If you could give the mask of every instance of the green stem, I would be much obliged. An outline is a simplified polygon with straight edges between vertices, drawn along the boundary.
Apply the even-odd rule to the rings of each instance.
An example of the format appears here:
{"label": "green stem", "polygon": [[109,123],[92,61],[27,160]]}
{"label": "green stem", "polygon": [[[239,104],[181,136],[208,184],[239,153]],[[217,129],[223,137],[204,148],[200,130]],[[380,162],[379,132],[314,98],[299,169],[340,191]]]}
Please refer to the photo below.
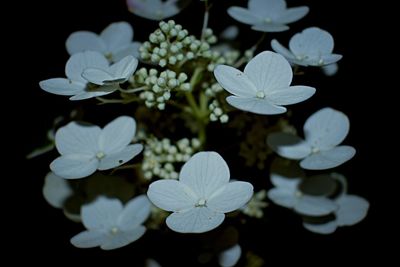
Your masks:
{"label": "green stem", "polygon": [[205,7],[205,11],[204,15],[203,24],[201,35],[201,41],[204,41],[205,36],[205,32],[208,26],[209,16],[209,9],[208,0],[206,0],[204,1]]}
{"label": "green stem", "polygon": [[[264,40],[266,37],[266,33],[264,32],[259,39],[249,50],[250,50],[254,53],[258,47]],[[247,61],[249,59],[245,56],[247,55],[243,55],[234,65],[234,67],[238,68],[239,67]]]}

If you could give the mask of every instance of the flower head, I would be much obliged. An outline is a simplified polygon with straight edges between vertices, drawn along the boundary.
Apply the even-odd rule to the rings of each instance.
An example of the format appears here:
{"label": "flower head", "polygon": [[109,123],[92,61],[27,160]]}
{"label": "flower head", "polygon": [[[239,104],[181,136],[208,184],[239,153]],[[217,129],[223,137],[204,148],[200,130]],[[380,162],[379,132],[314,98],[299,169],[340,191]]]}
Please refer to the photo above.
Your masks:
{"label": "flower head", "polygon": [[179,13],[181,9],[177,5],[178,0],[165,0],[167,1],[159,0],[127,0],[127,3],[129,11],[136,15],[147,19],[159,21],[160,20],[171,17]]}
{"label": "flower head", "polygon": [[57,175],[67,179],[74,179],[86,177],[98,170],[105,170],[113,168],[123,164],[130,160],[142,151],[142,144],[137,144],[129,145],[135,135],[136,127],[136,123],[133,118],[125,116],[121,116],[111,122],[102,129],[98,126],[84,125],[72,122],[58,130],[56,134],[56,146],[61,156],[54,160],[50,166],[51,170]]}
{"label": "flower head", "polygon": [[310,9],[306,6],[291,8],[286,8],[286,0],[248,0],[248,8],[236,7],[230,7],[228,10],[228,14],[235,19],[240,22],[251,25],[253,30],[265,32],[279,32],[288,30],[289,28],[286,24],[294,22],[304,17]]}
{"label": "flower head", "polygon": [[101,53],[112,62],[116,62],[129,55],[135,56],[137,59],[139,56],[139,48],[141,44],[138,42],[132,42],[134,32],[130,24],[126,22],[115,22],[107,26],[99,35],[89,31],[78,31],[73,33],[67,38],[66,45],[67,50],[70,55],[73,55],[80,52],[89,51],[96,51]]}
{"label": "flower head", "polygon": [[355,154],[355,149],[350,146],[338,146],[348,134],[350,125],[348,118],[344,113],[330,108],[324,108],[311,115],[304,124],[304,130],[305,140],[292,134],[284,133],[274,133],[269,135],[267,141],[269,146],[277,153],[283,157],[291,159],[301,159],[300,166],[305,169],[318,170],[333,168],[338,166],[351,159]]}
{"label": "flower head", "polygon": [[293,74],[291,66],[283,56],[273,52],[266,51],[259,54],[250,61],[246,66],[243,72],[232,67],[224,65],[220,65],[216,67],[214,74],[217,80],[222,87],[235,96],[230,96],[226,99],[229,104],[239,109],[259,114],[278,114],[286,112],[286,108],[282,106],[298,103],[311,97],[315,92],[314,88],[306,86],[290,86],[292,80]]}
{"label": "flower head", "polygon": [[73,191],[68,182],[68,181],[52,172],[51,172],[46,175],[44,184],[43,189],[43,195],[46,201],[52,206],[56,208],[63,208],[65,202],[69,197],[73,195]]}
{"label": "flower head", "polygon": [[173,212],[166,220],[167,226],[176,232],[187,233],[200,233],[212,230],[220,225],[223,221],[225,217],[225,213],[233,211],[245,205],[250,199],[253,193],[253,186],[247,182],[229,182],[230,176],[229,169],[223,158],[217,152],[199,152],[192,157],[181,169],[179,180],[160,180],[152,183],[149,187],[147,194],[152,203],[162,209]]}
{"label": "flower head", "polygon": [[289,50],[284,47],[275,39],[271,41],[271,45],[274,51],[284,56],[291,63],[304,66],[326,66],[335,63],[343,57],[337,54],[333,54],[334,42],[333,37],[328,32],[316,27],[312,27],[304,30],[300,33],[295,34],[291,39],[289,43]]}
{"label": "flower head", "polygon": [[218,262],[221,267],[231,267],[235,265],[239,260],[241,256],[242,252],[241,246],[238,244],[235,245],[221,252],[218,257]]}
{"label": "flower head", "polygon": [[129,201],[125,206],[117,199],[111,199],[103,197],[99,197],[93,202],[82,207],[81,212],[82,221],[87,230],[78,234],[71,239],[71,243],[78,248],[88,248],[100,246],[101,249],[108,250],[119,248],[127,245],[137,240],[145,233],[146,229],[142,224],[147,219],[150,214],[150,203],[145,195],[141,195]]}

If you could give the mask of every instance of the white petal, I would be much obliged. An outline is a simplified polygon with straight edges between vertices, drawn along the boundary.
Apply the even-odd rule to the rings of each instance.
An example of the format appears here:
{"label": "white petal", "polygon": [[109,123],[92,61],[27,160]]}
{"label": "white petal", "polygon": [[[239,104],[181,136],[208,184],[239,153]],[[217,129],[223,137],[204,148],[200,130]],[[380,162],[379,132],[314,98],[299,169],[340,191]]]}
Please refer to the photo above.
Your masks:
{"label": "white petal", "polygon": [[140,225],[146,221],[150,214],[151,210],[151,204],[149,200],[146,195],[141,195],[136,197],[128,202],[119,216],[118,221],[118,226],[123,230],[127,230]]}
{"label": "white petal", "polygon": [[205,207],[198,207],[186,211],[180,212],[175,212],[168,216],[166,220],[167,226],[174,231],[182,233],[201,233],[209,231],[214,229],[220,225],[223,221],[225,217],[224,213],[220,213],[209,209]]}
{"label": "white petal", "polygon": [[227,40],[233,40],[238,36],[239,32],[239,28],[235,25],[231,25],[224,29],[222,33],[220,34],[220,38]]}
{"label": "white petal", "polygon": [[230,176],[229,167],[225,161],[218,153],[214,152],[198,152],[191,157],[184,165],[181,170],[179,180],[190,188],[196,193],[198,197],[206,199],[217,190],[221,187],[229,182]]}
{"label": "white petal", "polygon": [[86,228],[90,230],[107,231],[112,229],[112,227],[115,227],[117,220],[123,209],[123,206],[120,200],[116,199],[112,199],[100,196],[94,201],[88,204],[83,205],[81,209],[81,215],[83,223]]}
{"label": "white petal", "polygon": [[97,231],[84,231],[80,233],[71,238],[70,243],[76,247],[81,248],[90,248],[100,246],[106,240],[106,236],[104,233]]}
{"label": "white petal", "polygon": [[82,73],[82,77],[89,82],[98,85],[104,85],[106,82],[107,81],[111,82],[115,80],[117,78],[110,73],[102,69],[96,68],[86,68]]}
{"label": "white petal", "polygon": [[326,65],[322,67],[322,70],[324,74],[328,76],[332,76],[336,74],[338,70],[339,67],[337,63],[333,63],[333,64]]}
{"label": "white petal", "polygon": [[233,96],[230,96],[226,98],[226,100],[229,104],[238,109],[258,114],[265,115],[270,115],[281,114],[286,112],[286,108],[284,107],[278,106],[273,104],[267,100],[254,97],[249,98],[245,98]]}
{"label": "white petal", "polygon": [[101,32],[100,37],[104,42],[107,46],[107,50],[112,53],[116,51],[122,47],[128,44],[132,41],[133,35],[133,30],[130,24],[126,22],[114,22],[116,23],[112,23],[108,26]]}
{"label": "white petal", "polygon": [[146,232],[146,228],[143,226],[139,226],[129,231],[120,231],[108,237],[105,241],[100,247],[104,250],[110,250],[119,248],[127,245],[139,239]]}
{"label": "white petal", "polygon": [[262,22],[262,18],[257,16],[253,13],[249,11],[250,10],[241,7],[237,7],[235,6],[234,7],[230,7],[227,11],[230,16],[236,20],[245,24],[249,24],[252,25],[257,24]]}
{"label": "white petal", "polygon": [[239,260],[241,256],[242,251],[240,245],[237,244],[221,252],[218,257],[218,261],[220,266],[223,267],[233,267]]}
{"label": "white petal", "polygon": [[107,154],[104,158],[100,160],[100,163],[98,169],[101,170],[107,170],[121,165],[124,164],[136,156],[143,150],[143,146],[140,144],[132,144],[134,145],[129,145],[121,150],[122,151],[111,153],[113,154]]}
{"label": "white petal", "polygon": [[156,261],[152,259],[147,259],[145,265],[145,267],[161,267],[161,265]]}
{"label": "white petal", "polygon": [[289,29],[289,27],[283,24],[269,23],[264,23],[262,24],[257,24],[251,27],[252,30],[264,32],[280,32],[285,31]]}
{"label": "white petal", "polygon": [[278,89],[290,87],[289,86],[292,80],[292,69],[290,65],[286,59],[281,55],[270,51],[266,51],[259,54],[252,59],[246,66],[244,72],[254,84],[258,91],[262,91],[268,96],[269,93],[274,91]]}
{"label": "white petal", "polygon": [[63,78],[55,78],[46,80],[40,82],[39,85],[44,91],[55,94],[60,95],[73,95],[83,91],[86,87],[86,83],[78,82]]}
{"label": "white petal", "polygon": [[112,58],[113,62],[116,62],[127,56],[131,55],[135,57],[135,58],[139,58],[140,56],[140,54],[139,49],[142,44],[138,42],[134,42],[126,46],[124,46],[117,50],[112,54]]}
{"label": "white petal", "polygon": [[169,211],[180,211],[187,210],[193,208],[198,200],[198,196],[187,186],[179,181],[173,180],[159,180],[150,184],[147,195],[151,202],[156,206],[164,210]]}
{"label": "white petal", "polygon": [[281,14],[286,8],[286,4],[285,0],[249,0],[248,3],[249,10],[253,13],[257,14],[261,16],[273,16],[276,14]]}
{"label": "white petal", "polygon": [[339,226],[348,226],[356,224],[363,220],[366,216],[369,208],[369,202],[363,198],[353,195],[345,195],[337,200],[337,203],[340,207],[336,214],[336,219]]}
{"label": "white petal", "polygon": [[322,149],[328,149],[333,147],[341,143],[345,138],[349,132],[350,124],[348,117],[343,113],[334,109],[330,108],[323,108],[310,116],[305,123],[303,129],[306,141],[312,146]]}
{"label": "white petal", "polygon": [[118,62],[110,66],[109,71],[113,74],[114,78],[119,80],[119,84],[126,81],[132,76],[136,69],[138,64],[138,60],[135,57],[131,56],[126,56]]}
{"label": "white petal", "polygon": [[81,82],[85,84],[88,82],[82,77],[83,71],[88,68],[92,68],[107,69],[108,67],[108,61],[103,55],[98,52],[92,51],[86,51],[84,52],[76,53],[70,57],[66,64],[65,71],[67,77],[72,80],[77,82]]}
{"label": "white petal", "polygon": [[66,179],[77,179],[89,176],[95,172],[99,164],[98,160],[91,155],[71,154],[67,154],[69,155],[64,155],[59,157],[53,161],[50,165],[50,169],[57,175],[62,177]]}
{"label": "white petal", "polygon": [[98,141],[101,130],[98,126],[80,124],[76,122],[71,122],[63,127],[62,127],[56,132],[55,139],[57,149],[61,155],[70,154],[82,154],[95,155],[98,150]]}
{"label": "white petal", "polygon": [[159,1],[161,0],[148,0],[144,2],[143,0],[128,0],[127,2],[130,13],[131,12],[138,16],[148,19],[155,20],[161,20],[165,18],[170,17],[180,12],[180,10],[176,4],[176,0],[171,0],[164,2]]}
{"label": "white petal", "polygon": [[337,222],[335,221],[331,221],[323,224],[319,224],[303,223],[304,228],[312,232],[322,234],[330,234],[334,232],[337,228]]}
{"label": "white petal", "polygon": [[97,51],[101,53],[107,52],[106,51],[106,47],[104,41],[96,34],[92,32],[86,31],[79,31],[73,33],[67,38],[66,43],[66,48],[69,54],[72,55],[80,52],[89,51]]}
{"label": "white petal", "polygon": [[338,205],[333,201],[327,198],[323,197],[320,197],[304,195],[299,198],[294,207],[294,210],[299,213],[303,215],[312,216],[323,216],[328,215],[338,209]]}
{"label": "white petal", "polygon": [[268,134],[267,142],[270,148],[274,150],[276,153],[285,158],[292,159],[301,159],[311,154],[311,147],[303,140],[297,136],[287,133],[281,132],[276,133]]}
{"label": "white petal", "polygon": [[242,97],[255,97],[257,92],[257,88],[255,86],[244,73],[232,67],[224,65],[219,65],[215,68],[214,73],[215,77],[218,82],[225,90],[234,95]]}
{"label": "white petal", "polygon": [[54,174],[54,173],[51,172],[46,175],[43,190],[43,195],[47,202],[52,206],[56,208],[62,208],[64,204],[65,200],[73,194],[73,191],[69,185],[68,181],[67,181],[61,177]]}
{"label": "white petal", "polygon": [[335,63],[340,60],[343,56],[338,54],[331,54],[327,55],[321,56],[320,61],[318,63],[319,66],[329,65],[330,64]]}
{"label": "white petal", "polygon": [[294,192],[290,189],[291,190],[287,190],[286,188],[273,188],[268,191],[268,198],[272,200],[275,204],[288,208],[292,208],[296,205],[297,199]]}
{"label": "white petal", "polygon": [[106,153],[111,153],[120,151],[128,145],[132,140],[135,134],[136,130],[136,121],[132,117],[126,116],[120,116],[109,123],[104,127],[99,137],[98,145],[100,149]]}
{"label": "white petal", "polygon": [[318,58],[322,55],[324,55],[332,53],[334,45],[334,41],[332,36],[327,32],[316,27],[312,27],[304,30],[300,33],[295,34],[291,39],[289,43],[289,47],[292,52],[296,55],[301,55],[308,56],[314,58]]}
{"label": "white petal", "polygon": [[300,162],[300,166],[305,169],[314,170],[321,170],[333,168],[338,166],[344,163],[349,160],[355,155],[356,151],[353,147],[349,146],[339,146],[332,149],[325,151],[321,151],[317,153],[314,153],[304,159]]}
{"label": "white petal", "polygon": [[283,88],[279,90],[276,90],[272,92],[268,95],[268,100],[269,98],[270,102],[276,105],[289,105],[298,103],[306,100],[312,96],[316,92],[315,88],[310,87],[306,86],[291,86],[287,88]]}
{"label": "white petal", "polygon": [[294,193],[297,189],[300,183],[305,176],[304,171],[299,167],[298,163],[294,161],[281,158],[277,158],[271,163],[270,179],[272,184],[276,187],[290,191]]}
{"label": "white petal", "polygon": [[274,38],[271,42],[271,46],[273,50],[277,53],[281,54],[283,56],[287,59],[294,59],[294,57],[293,53],[286,48],[282,45],[275,39]]}
{"label": "white petal", "polygon": [[308,14],[309,10],[310,9],[306,6],[299,6],[301,7],[290,8],[286,10],[283,11],[279,16],[279,17],[274,20],[278,23],[286,24],[294,22],[299,20]]}
{"label": "white petal", "polygon": [[225,185],[212,194],[207,200],[207,207],[212,210],[225,213],[233,211],[238,209],[244,206],[251,198],[253,194],[253,187],[250,183],[246,182],[242,182],[236,181],[237,182],[232,182]]}
{"label": "white petal", "polygon": [[78,100],[82,100],[105,95],[112,93],[120,88],[118,87],[120,86],[110,85],[105,85],[92,89],[83,91],[83,92],[71,97],[70,96],[70,100],[74,100],[72,101]]}

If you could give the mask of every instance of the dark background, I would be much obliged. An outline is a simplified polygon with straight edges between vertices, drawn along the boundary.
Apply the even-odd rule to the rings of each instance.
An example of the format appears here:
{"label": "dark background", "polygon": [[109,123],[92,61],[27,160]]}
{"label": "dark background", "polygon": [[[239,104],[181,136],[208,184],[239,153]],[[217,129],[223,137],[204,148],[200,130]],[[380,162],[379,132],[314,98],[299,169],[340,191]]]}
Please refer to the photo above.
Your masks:
{"label": "dark background", "polygon": [[[31,2],[23,6],[20,16],[9,21],[15,29],[11,35],[12,44],[18,53],[24,75],[13,78],[20,85],[15,90],[16,103],[8,111],[16,115],[12,118],[13,137],[23,140],[23,148],[10,151],[17,159],[11,168],[14,179],[11,194],[11,207],[18,219],[21,237],[11,239],[12,247],[23,253],[36,252],[28,258],[33,262],[42,262],[52,255],[65,262],[71,263],[112,261],[117,264],[140,266],[138,262],[148,257],[155,257],[164,266],[181,266],[171,264],[176,261],[190,265],[190,254],[183,250],[197,244],[197,237],[183,237],[179,234],[157,235],[151,233],[129,246],[116,251],[104,252],[98,249],[80,250],[69,244],[69,239],[82,230],[82,226],[66,219],[61,211],[51,208],[44,200],[41,194],[43,179],[48,170],[48,164],[57,154],[53,154],[27,162],[22,157],[44,140],[46,130],[51,127],[53,119],[60,114],[67,115],[70,109],[84,102],[71,102],[65,97],[48,94],[38,87],[38,81],[53,77],[64,76],[64,67],[68,57],[64,43],[69,34],[78,30],[89,30],[98,33],[111,22],[126,20],[131,23],[135,31],[134,40],[143,41],[156,26],[158,22],[144,20],[128,12],[124,1],[69,0],[64,2],[54,1],[43,1]],[[371,204],[369,214],[365,220],[356,226],[341,228],[334,234],[326,236],[313,234],[303,229],[299,218],[282,209],[271,208],[265,215],[272,217],[260,232],[249,232],[241,237],[241,243],[256,248],[256,252],[264,257],[267,267],[297,263],[311,266],[367,263],[379,256],[375,250],[381,244],[374,240],[380,236],[377,223],[382,193],[377,179],[386,179],[378,175],[376,164],[381,156],[378,144],[374,141],[383,127],[379,122],[374,111],[377,94],[381,89],[375,86],[376,67],[371,67],[371,58],[375,57],[371,31],[375,23],[368,18],[372,8],[364,5],[362,12],[359,7],[349,5],[348,1],[293,0],[288,2],[288,6],[309,5],[311,10],[309,14],[299,22],[291,24],[291,30],[284,33],[271,34],[272,38],[276,38],[286,45],[291,35],[309,26],[317,26],[330,32],[335,37],[335,52],[345,55],[339,63],[339,73],[333,77],[327,77],[316,71],[300,79],[305,84],[317,87],[317,94],[305,103],[293,107],[296,123],[300,126],[311,113],[325,106],[330,106],[346,113],[351,121],[351,131],[345,142],[357,148],[356,158],[336,170],[348,176],[350,192],[365,197]],[[211,10],[210,26],[218,31],[235,22],[226,13],[226,6],[245,5],[246,1],[215,0],[216,6]],[[194,34],[199,34],[202,23],[202,6],[196,1],[174,19]],[[244,48],[251,47],[260,34],[249,31],[248,26],[236,24],[242,29],[240,37]],[[108,107],[100,111],[99,120],[106,121],[119,113]],[[269,49],[269,42],[263,42],[261,50]],[[372,94],[367,88],[376,87]],[[23,21],[20,27],[14,21]]]}

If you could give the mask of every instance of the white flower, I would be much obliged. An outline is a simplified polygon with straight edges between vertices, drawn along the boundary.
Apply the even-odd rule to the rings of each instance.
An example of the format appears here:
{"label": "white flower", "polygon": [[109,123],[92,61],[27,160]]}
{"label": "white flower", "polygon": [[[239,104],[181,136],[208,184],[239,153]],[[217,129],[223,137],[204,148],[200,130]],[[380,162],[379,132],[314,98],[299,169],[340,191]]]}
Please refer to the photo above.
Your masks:
{"label": "white flower", "polygon": [[238,244],[235,245],[225,250],[220,253],[218,258],[218,262],[221,267],[232,267],[237,264],[241,256],[242,252],[241,246]]}
{"label": "white flower", "polygon": [[[137,68],[137,59],[131,56],[126,57],[121,61],[110,66],[106,58],[101,53],[90,51],[76,53],[70,57],[66,64],[65,71],[67,78],[55,78],[42,81],[39,84],[42,89],[52,94],[72,96],[69,100],[81,100],[109,94],[115,91],[119,88],[119,84],[127,80]],[[97,84],[93,84],[83,77],[83,74]],[[95,74],[102,74],[96,78]]]}
{"label": "white flower", "polygon": [[282,106],[298,103],[311,97],[315,92],[314,88],[306,86],[290,86],[292,80],[293,74],[291,66],[283,56],[273,52],[266,51],[259,54],[250,61],[246,66],[243,72],[232,67],[224,65],[220,65],[216,67],[214,74],[219,84],[226,90],[235,96],[230,96],[226,99],[229,104],[239,109],[259,114],[278,114],[286,112],[286,108]]}
{"label": "white flower", "polygon": [[240,22],[251,25],[253,30],[268,32],[280,32],[290,29],[286,24],[294,22],[304,17],[310,9],[306,6],[291,8],[287,8],[285,0],[248,0],[248,9],[241,7],[230,7],[228,10],[228,14],[235,19]]}
{"label": "white flower", "polygon": [[159,0],[127,0],[127,3],[129,11],[136,15],[147,19],[154,20],[158,21],[166,18],[171,17],[179,13],[181,11],[177,5],[177,0],[169,0],[165,1]]}
{"label": "white flower", "polygon": [[52,206],[56,208],[63,208],[65,201],[73,194],[73,190],[69,185],[68,181],[52,172],[51,172],[46,175],[44,184],[43,189],[43,195],[46,201]]}
{"label": "white flower", "polygon": [[351,159],[355,154],[355,149],[350,146],[338,146],[345,138],[349,131],[350,124],[346,115],[339,111],[329,108],[323,108],[309,117],[304,125],[304,129],[305,141],[297,136],[286,133],[274,133],[269,135],[267,141],[269,146],[277,153],[283,157],[291,159],[301,159],[300,166],[305,169],[316,170],[322,170],[336,167]]}
{"label": "white flower", "polygon": [[331,76],[335,75],[338,71],[339,67],[337,63],[333,63],[333,64],[326,65],[322,67],[322,69],[323,73],[327,76]]}
{"label": "white flower", "polygon": [[106,27],[99,35],[89,31],[78,31],[73,33],[67,38],[66,45],[67,50],[70,55],[73,55],[80,52],[89,51],[96,51],[101,53],[111,61],[116,62],[129,55],[135,56],[137,59],[139,56],[139,48],[141,44],[138,42],[132,42],[134,32],[130,24],[126,22],[115,22]]}
{"label": "white flower", "polygon": [[289,43],[289,50],[284,47],[275,39],[271,41],[271,45],[274,51],[281,54],[291,63],[303,66],[324,66],[329,65],[338,61],[342,58],[342,55],[337,54],[333,54],[334,42],[333,37],[328,32],[316,27],[312,27],[304,30],[300,33],[295,34],[291,39]]}
{"label": "white flower", "polygon": [[335,219],[326,223],[318,224],[303,222],[303,226],[308,230],[316,233],[323,234],[329,234],[334,232],[338,227],[345,226],[350,226],[358,223],[364,219],[367,214],[369,207],[369,202],[363,198],[355,195],[345,195],[347,194],[341,196],[335,201],[339,208],[334,212]]}
{"label": "white flower", "polygon": [[142,195],[129,201],[125,206],[117,199],[111,199],[103,197],[98,197],[94,202],[82,206],[81,211],[82,221],[87,230],[78,234],[71,239],[71,243],[78,248],[88,248],[100,246],[101,249],[108,250],[119,248],[127,245],[137,240],[145,233],[146,229],[142,224],[147,219],[150,214],[151,205],[146,196]]}
{"label": "white flower", "polygon": [[98,170],[105,170],[113,168],[123,164],[130,160],[142,151],[142,144],[137,144],[129,145],[135,135],[136,127],[136,123],[133,118],[125,116],[121,116],[111,122],[102,129],[98,126],[84,125],[72,122],[58,130],[56,134],[56,147],[61,155],[51,163],[50,168],[57,175],[67,179],[74,179],[86,177]]}
{"label": "white flower", "polygon": [[229,168],[223,158],[217,152],[199,152],[192,157],[189,161],[184,164],[180,173],[179,181],[175,180],[160,180],[152,183],[149,187],[147,194],[152,203],[162,209],[173,212],[166,220],[167,226],[174,231],[184,233],[200,233],[212,230],[220,225],[223,221],[225,217],[225,213],[233,211],[245,205],[251,199],[253,192],[253,186],[247,182],[229,182],[230,178]]}

